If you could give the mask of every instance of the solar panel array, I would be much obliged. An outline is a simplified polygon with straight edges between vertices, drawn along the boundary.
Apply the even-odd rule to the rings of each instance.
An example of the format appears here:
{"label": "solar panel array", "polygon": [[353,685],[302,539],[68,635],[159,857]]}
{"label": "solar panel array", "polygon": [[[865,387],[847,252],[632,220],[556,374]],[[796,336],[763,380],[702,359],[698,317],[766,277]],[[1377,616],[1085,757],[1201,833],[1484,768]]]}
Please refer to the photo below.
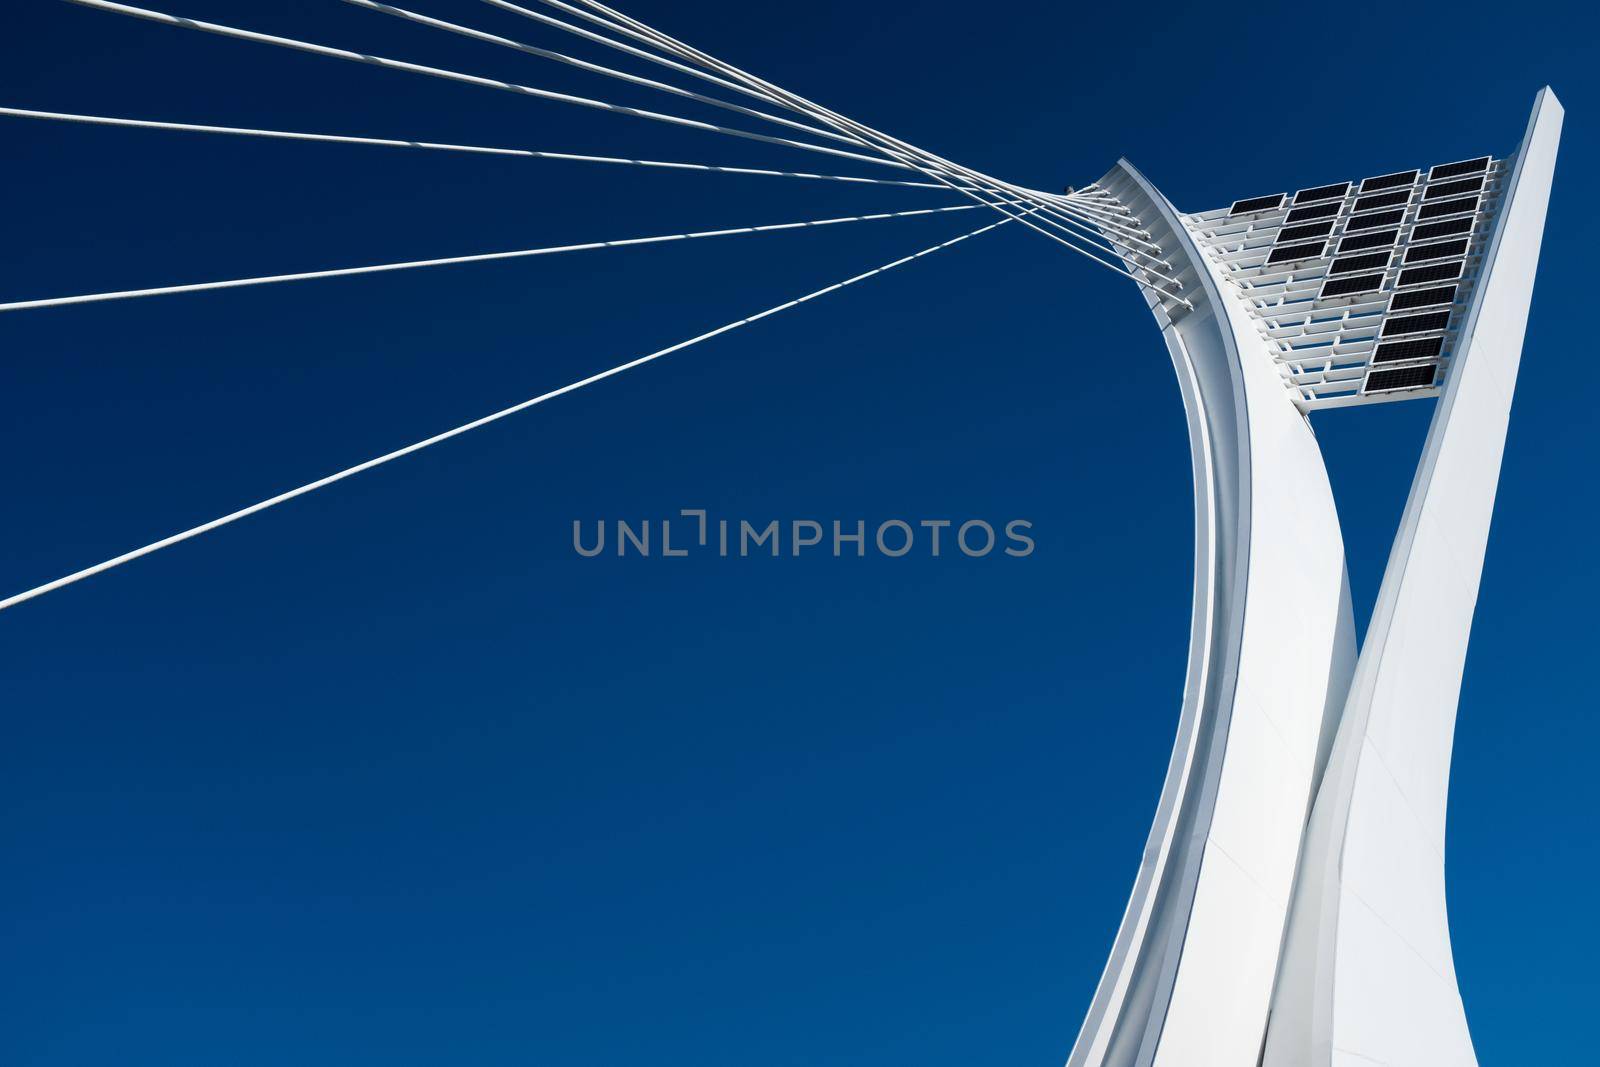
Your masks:
{"label": "solar panel array", "polygon": [[1208,255],[1239,288],[1276,357],[1288,385],[1302,410],[1435,395],[1443,383],[1475,285],[1508,168],[1506,162],[1483,157],[1419,169],[1237,201],[1228,208],[1188,216],[1186,220]]}

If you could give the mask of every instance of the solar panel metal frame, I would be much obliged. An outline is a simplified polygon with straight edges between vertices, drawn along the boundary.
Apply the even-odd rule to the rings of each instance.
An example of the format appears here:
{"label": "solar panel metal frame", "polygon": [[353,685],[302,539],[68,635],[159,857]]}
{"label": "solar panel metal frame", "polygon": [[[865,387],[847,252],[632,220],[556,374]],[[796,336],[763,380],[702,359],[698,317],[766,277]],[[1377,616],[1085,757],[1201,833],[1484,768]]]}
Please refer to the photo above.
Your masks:
{"label": "solar panel metal frame", "polygon": [[1336,258],[1328,270],[1330,276],[1334,275],[1379,270],[1386,270],[1392,258],[1392,251],[1386,250],[1382,252]]}
{"label": "solar panel metal frame", "polygon": [[1398,225],[1404,220],[1405,210],[1397,208],[1392,210],[1364,215],[1353,216],[1346,222],[1345,233]]}
{"label": "solar panel metal frame", "polygon": [[1327,252],[1328,242],[1321,240],[1311,242],[1276,246],[1265,261],[1269,265],[1313,259],[1323,258]]}
{"label": "solar panel metal frame", "polygon": [[1389,306],[1389,312],[1417,309],[1453,304],[1460,284],[1451,284],[1440,287],[1396,292]]}
{"label": "solar panel metal frame", "polygon": [[[1412,367],[1370,370],[1362,386],[1362,393],[1366,394],[1432,387],[1437,383],[1438,363],[1432,363]],[[1420,371],[1429,371],[1425,381],[1420,376]]]}
{"label": "solar panel metal frame", "polygon": [[1415,169],[1395,173],[1363,179],[1360,188],[1361,193],[1375,192],[1403,186],[1410,186],[1415,184],[1420,174],[1420,170]]}
{"label": "solar panel metal frame", "polygon": [[1342,201],[1330,201],[1313,205],[1293,208],[1285,218],[1284,224],[1287,225],[1333,217],[1338,215],[1342,207]]}
{"label": "solar panel metal frame", "polygon": [[1459,256],[1464,256],[1470,244],[1470,238],[1458,238],[1456,239],[1411,246],[1405,250],[1403,264],[1422,263],[1437,259],[1447,259]]}
{"label": "solar panel metal frame", "polygon": [[1342,200],[1348,194],[1352,182],[1346,181],[1340,183],[1300,190],[1295,193],[1292,203],[1298,205],[1334,199]]}
{"label": "solar panel metal frame", "polygon": [[1436,165],[1429,170],[1429,180],[1441,179],[1480,173],[1486,173],[1492,161],[1492,156],[1484,156],[1448,164]]}
{"label": "solar panel metal frame", "polygon": [[1431,184],[1426,187],[1424,194],[1424,201],[1439,199],[1468,194],[1480,194],[1488,176],[1483,174],[1440,184]]}
{"label": "solar panel metal frame", "polygon": [[1419,315],[1391,316],[1384,323],[1380,336],[1384,338],[1446,330],[1452,313],[1450,309],[1440,311],[1430,311]]}
{"label": "solar panel metal frame", "polygon": [[1381,342],[1377,347],[1371,361],[1372,365],[1378,365],[1437,359],[1442,352],[1444,340],[1442,336]]}
{"label": "solar panel metal frame", "polygon": [[1397,283],[1397,288],[1404,288],[1408,286],[1458,280],[1463,272],[1465,265],[1465,259],[1452,262],[1431,263],[1425,266],[1401,270]]}
{"label": "solar panel metal frame", "polygon": [[1409,238],[1414,242],[1427,241],[1460,234],[1471,234],[1477,221],[1475,216],[1462,216],[1457,218],[1436,222],[1423,223],[1415,226]]}
{"label": "solar panel metal frame", "polygon": [[1457,199],[1440,200],[1429,203],[1425,202],[1419,210],[1417,217],[1419,221],[1434,219],[1454,214],[1476,212],[1481,202],[1481,196],[1476,195]]}
{"label": "solar panel metal frame", "polygon": [[1238,200],[1231,205],[1228,214],[1230,218],[1238,215],[1255,213],[1279,209],[1283,206],[1287,193],[1281,193]]}
{"label": "solar panel metal frame", "polygon": [[1361,275],[1328,279],[1319,293],[1318,299],[1328,299],[1372,292],[1378,292],[1386,275],[1382,273],[1366,275]]}
{"label": "solar panel metal frame", "polygon": [[1398,228],[1389,230],[1358,233],[1345,235],[1339,243],[1338,254],[1343,255],[1347,253],[1371,248],[1392,247],[1395,243],[1399,233]]}

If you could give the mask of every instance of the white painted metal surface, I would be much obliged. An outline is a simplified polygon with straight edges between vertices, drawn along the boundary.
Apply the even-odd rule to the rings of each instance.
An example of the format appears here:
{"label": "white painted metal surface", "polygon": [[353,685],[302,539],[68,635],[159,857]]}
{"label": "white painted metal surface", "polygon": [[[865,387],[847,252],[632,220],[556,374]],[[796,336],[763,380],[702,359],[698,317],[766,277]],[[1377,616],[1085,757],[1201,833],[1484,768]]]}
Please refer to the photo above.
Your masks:
{"label": "white painted metal surface", "polygon": [[1444,874],[1445,814],[1456,709],[1563,118],[1562,107],[1548,88],[1541,93],[1507,185],[1506,201],[1487,255],[1485,276],[1463,331],[1464,341],[1439,403],[1378,597],[1333,755],[1311,822],[1265,1067],[1384,1064],[1393,1067],[1451,1067],[1476,1063],[1455,974],[1446,911]]}
{"label": "white painted metal surface", "polygon": [[[1408,245],[1427,244],[1425,206],[1442,179],[1419,172],[1405,183],[1388,257],[1365,295],[1330,302],[1316,295],[1338,254],[1331,242],[1320,263],[1284,270],[1266,263],[1287,210],[1270,197],[1240,224],[1226,210],[1182,217],[1126,162],[1097,184],[1146,226],[1189,294],[1182,305],[1147,285],[1143,291],[1167,342],[1185,400],[1195,472],[1196,580],[1188,679],[1173,755],[1134,891],[1068,1067],[1463,1067],[1476,1064],[1455,979],[1444,902],[1444,813],[1455,710],[1561,125],[1561,107],[1545,89],[1514,161],[1476,161],[1484,193],[1463,224],[1460,283],[1437,327],[1420,335],[1441,338],[1432,355],[1394,361],[1429,373],[1430,384],[1391,395],[1373,393],[1374,348],[1388,340]],[[1319,448],[1304,413],[1315,408],[1442,394],[1362,653],[1357,661],[1338,519]],[[1294,342],[1319,335],[1334,338],[1327,364],[1313,382],[1292,352]],[[1353,184],[1327,234],[1332,243],[1361,210]]]}
{"label": "white painted metal surface", "polygon": [[1136,213],[1179,272],[1194,310],[1145,291],[1168,345],[1188,412],[1196,499],[1196,579],[1189,669],[1177,740],[1141,868],[1105,973],[1069,1064],[1073,1067],[1144,1064],[1178,1067],[1206,1064],[1253,1064],[1261,1046],[1304,822],[1354,654],[1340,533],[1331,493],[1314,437],[1286,389],[1258,330],[1170,205],[1126,162],[1097,183]]}

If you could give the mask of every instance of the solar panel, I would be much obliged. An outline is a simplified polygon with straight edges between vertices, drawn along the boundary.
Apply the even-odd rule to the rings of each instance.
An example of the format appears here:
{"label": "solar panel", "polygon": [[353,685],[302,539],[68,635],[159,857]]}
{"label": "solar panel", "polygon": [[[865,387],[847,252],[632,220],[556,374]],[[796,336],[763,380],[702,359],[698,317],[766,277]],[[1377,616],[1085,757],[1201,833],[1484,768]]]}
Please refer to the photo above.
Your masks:
{"label": "solar panel", "polygon": [[1394,244],[1399,231],[1394,229],[1345,237],[1340,243],[1338,251],[1342,254],[1363,249],[1390,246]]}
{"label": "solar panel", "polygon": [[1442,350],[1443,340],[1442,336],[1420,339],[1380,343],[1373,358],[1373,364],[1379,364],[1436,358]]}
{"label": "solar panel", "polygon": [[1342,199],[1348,191],[1351,183],[1347,181],[1331,185],[1301,190],[1296,193],[1293,202],[1297,205],[1332,199]]}
{"label": "solar panel", "polygon": [[1329,220],[1321,222],[1298,226],[1286,227],[1280,230],[1277,236],[1277,243],[1290,243],[1307,239],[1327,236],[1332,229],[1333,221]]}
{"label": "solar panel", "polygon": [[1414,245],[1406,250],[1404,261],[1407,264],[1464,255],[1469,243],[1467,238],[1424,245]]}
{"label": "solar panel", "polygon": [[1453,303],[1458,288],[1455,284],[1442,287],[1396,293],[1391,302],[1390,307],[1391,312]]}
{"label": "solar panel", "polygon": [[1285,220],[1285,224],[1293,224],[1331,217],[1339,213],[1342,203],[1336,201],[1304,207],[1298,207],[1291,210]]}
{"label": "solar panel", "polygon": [[1487,170],[1491,157],[1486,156],[1450,164],[1436,166],[1431,169],[1429,175],[1430,179],[1442,179],[1483,172]]}
{"label": "solar panel", "polygon": [[1358,212],[1406,204],[1411,196],[1411,190],[1407,189],[1399,191],[1359,197],[1355,203],[1354,210]]}
{"label": "solar panel", "polygon": [[1420,315],[1408,316],[1388,319],[1383,326],[1382,337],[1388,337],[1427,332],[1445,329],[1451,314],[1449,309]]}
{"label": "solar panel", "polygon": [[1401,222],[1405,212],[1398,209],[1365,215],[1352,216],[1346,227],[1346,231],[1355,231],[1397,225]]}
{"label": "solar panel", "polygon": [[1381,273],[1333,279],[1326,282],[1319,295],[1319,299],[1350,295],[1378,290],[1385,276]]}
{"label": "solar panel", "polygon": [[1453,235],[1469,233],[1473,228],[1476,219],[1471,215],[1441,222],[1431,223],[1417,226],[1412,230],[1411,241],[1425,241]]}
{"label": "solar panel", "polygon": [[1432,386],[1436,374],[1437,364],[1430,364],[1424,366],[1375,371],[1370,373],[1363,388],[1363,393],[1371,393]]}
{"label": "solar panel", "polygon": [[1423,204],[1418,214],[1418,219],[1430,219],[1459,213],[1476,211],[1479,201],[1479,197],[1474,196],[1459,199],[1443,200]]}
{"label": "solar panel", "polygon": [[1415,170],[1411,170],[1365,179],[1362,183],[1360,191],[1364,193],[1411,185],[1415,182],[1419,172]]}
{"label": "solar panel", "polygon": [[1268,257],[1267,264],[1271,265],[1294,261],[1319,258],[1323,256],[1326,246],[1324,241],[1319,240],[1313,242],[1276,247]]}
{"label": "solar panel", "polygon": [[1424,194],[1424,200],[1431,200],[1470,193],[1475,193],[1480,190],[1485,180],[1485,176],[1481,175],[1476,177],[1461,180],[1429,185]]}
{"label": "solar panel", "polygon": [[1229,212],[1230,217],[1243,214],[1274,209],[1281,206],[1286,194],[1279,193],[1271,195],[1236,201],[1231,206]]}
{"label": "solar panel", "polygon": [[1329,270],[1330,275],[1340,274],[1381,269],[1387,266],[1391,256],[1389,251],[1384,252],[1336,258]]}
{"label": "solar panel", "polygon": [[1429,266],[1402,270],[1397,283],[1398,287],[1405,287],[1410,285],[1452,280],[1459,278],[1464,264],[1461,260],[1455,262],[1435,264]]}

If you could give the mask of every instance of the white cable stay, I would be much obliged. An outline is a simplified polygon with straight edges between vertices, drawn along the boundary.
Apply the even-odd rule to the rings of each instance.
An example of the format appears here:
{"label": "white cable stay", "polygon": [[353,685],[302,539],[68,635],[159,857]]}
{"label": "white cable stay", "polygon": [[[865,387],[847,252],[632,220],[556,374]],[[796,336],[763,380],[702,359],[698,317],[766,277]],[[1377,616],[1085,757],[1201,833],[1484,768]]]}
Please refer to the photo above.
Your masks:
{"label": "white cable stay", "polygon": [[627,44],[520,5],[504,0],[482,0],[487,4],[616,50],[635,57],[758,100],[770,102],[770,97],[747,87],[721,78],[702,70],[679,63],[665,56]]}
{"label": "white cable stay", "polygon": [[1152,248],[1159,247],[1148,241],[1150,234],[1148,230],[1141,228],[1138,218],[1120,204],[1109,204],[1096,200],[1088,200],[1072,196],[1062,196],[1055,194],[1039,194],[1045,201],[1086,220],[1091,220],[1097,225],[1110,227],[1116,231]]}
{"label": "white cable stay", "polygon": [[1093,220],[1096,224],[1114,228],[1117,232],[1141,238],[1148,245],[1149,231],[1141,228],[1140,220],[1124,208],[1118,210],[1108,206],[1102,206],[1098,202],[1067,198],[1058,201],[1064,209],[1073,211],[1086,219]]}
{"label": "white cable stay", "polygon": [[[726,79],[694,66],[685,65],[660,54],[633,46],[506,0],[483,0],[490,5],[595,42],[735,92],[739,92],[758,100],[780,103],[791,110],[800,110],[766,90]],[[657,48],[665,47],[662,43],[647,35],[616,24],[607,19],[561,3],[551,3],[553,7],[566,11]],[[1035,191],[1018,189],[1018,193]],[[859,143],[859,138],[849,138]]]}
{"label": "white cable stay", "polygon": [[[718,85],[724,88],[738,91],[757,99],[776,102],[793,110],[800,110],[804,113],[812,113],[810,109],[794,108],[790,103],[763,89],[740,84],[641,49],[568,23],[504,0],[484,0],[491,5],[610,47]],[[1092,220],[1100,229],[1093,232],[1096,239],[1101,236],[1100,230],[1107,230],[1122,234],[1127,240],[1118,243],[1125,251],[1133,255],[1143,255],[1132,248],[1128,242],[1139,244],[1158,252],[1158,247],[1148,241],[1149,234],[1126,225],[1115,219],[1102,218],[1099,212],[1091,212],[1086,204],[1081,207],[1044,199],[1033,193],[1033,201],[1046,208],[1046,213],[1074,214],[1086,220]],[[551,3],[545,0],[551,6],[578,16],[596,24],[658,48],[673,48],[671,39],[659,34],[640,23],[634,22],[638,30],[618,24],[602,16],[595,15],[564,3]],[[1096,255],[1089,254],[1092,259],[1115,270],[1121,269]],[[1025,195],[1032,192],[1012,186],[1005,191],[1019,195]],[[1120,253],[1113,247],[1104,247],[1102,251],[1120,258]],[[984,182],[992,188],[1000,184],[984,176]],[[1083,252],[1078,246],[1070,242],[1061,241],[1070,248]],[[859,138],[853,138],[856,142],[875,147]],[[1043,213],[1037,217],[1041,221],[1049,221]],[[1056,229],[1064,231],[1064,227],[1052,222]],[[1166,266],[1165,261],[1155,260]],[[976,172],[966,171],[969,176]],[[1158,276],[1171,280],[1156,272]],[[970,179],[963,177],[963,183]],[[686,54],[685,58],[695,58]],[[616,13],[621,18],[627,17]]]}
{"label": "white cable stay", "polygon": [[[861,143],[858,139],[722,101],[673,86],[572,59],[564,55],[469,27],[437,19],[373,0],[343,0],[352,5],[393,15],[422,25],[566,63],[755,117],[786,124],[814,135],[852,144]],[[1117,232],[1134,232],[1113,221],[1096,217],[1066,203],[1052,201],[1051,206],[1063,215],[1060,224],[1039,214],[1039,220],[1075,237],[1086,236],[1096,242],[1104,240],[1103,250],[1109,254],[1142,261],[1155,277],[1177,284],[1170,276],[1154,270],[1152,264],[1171,271],[1170,262],[1137,249],[1135,243],[1159,251],[1153,243],[1132,236],[1132,243],[1117,236]]]}
{"label": "white cable stay", "polygon": [[[1026,190],[1011,183],[1000,182],[857,123],[702,52],[594,0],[579,0],[605,17],[589,14],[561,0],[542,0],[546,4],[646,42],[745,82],[773,101],[858,135],[859,142],[913,165],[905,153],[911,153],[933,167],[975,183],[987,183],[991,189],[1025,197],[1043,209],[1036,219],[1083,242],[1086,238],[1067,229],[1065,223],[1087,232],[1093,248],[1127,262],[1137,274],[1057,235],[1046,233],[1067,247],[1116,272],[1150,286],[1185,305],[1189,302],[1151,282],[1152,277],[1182,289],[1180,281],[1153,267],[1152,262],[1170,271],[1170,263],[1132,248],[1128,240],[1159,252],[1159,247],[1145,239],[1150,235],[1080,206],[1068,197],[1058,197]],[[918,167],[937,180],[944,180],[927,167]],[[1032,229],[1045,234],[1041,226],[1022,220]],[[1118,233],[1133,235],[1126,240],[1118,239]],[[1094,224],[1092,231],[1077,218]],[[969,199],[981,199],[968,191]],[[1055,214],[1063,221],[1046,217]],[[890,145],[905,150],[897,153]]]}
{"label": "white cable stay", "polygon": [[575,391],[876,276],[1004,225],[1009,220],[1001,219],[938,244],[684,340],[403,447],[365,461],[180,532],[1,600],[1,611],[266,510],[335,483],[480,428],[550,400]]}
{"label": "white cable stay", "polygon": [[1086,211],[1112,218],[1134,225],[1140,224],[1137,216],[1118,200],[1109,194],[1099,190],[1079,190],[1071,194],[1060,198]]}
{"label": "white cable stay", "polygon": [[636,246],[704,238],[761,233],[970,210],[979,205],[959,204],[950,206],[884,213],[603,241],[340,268],[77,295],[0,303],[0,313],[135,298],[189,293],[299,281],[324,279],[422,268],[525,258],[572,252]]}
{"label": "white cable stay", "polygon": [[[868,134],[872,139],[858,138],[860,144],[883,152],[886,156],[933,178],[942,185],[1033,229],[1098,263],[1142,283],[1146,281],[1082,245],[1088,244],[1111,256],[1119,256],[1117,250],[1097,244],[1102,235],[1095,230],[1089,239],[1073,234],[1058,224],[1049,223],[1076,239],[1071,240],[1045,229],[1026,218],[1005,209],[1002,204],[1016,204],[1016,200],[991,199],[990,196],[1013,195],[1011,189],[1003,189],[991,179],[963,168],[960,178],[978,185],[960,185],[946,176],[953,172],[939,162],[917,162],[920,150],[912,148],[906,151],[884,145],[887,138],[874,132]],[[816,116],[842,130],[861,127],[812,105],[795,108]],[[1036,208],[1049,210],[1050,205],[1031,194],[1024,202],[1033,204]],[[1146,266],[1141,271],[1171,282],[1181,288],[1182,284]],[[775,95],[772,99],[791,107],[785,100]],[[737,68],[723,66],[732,72]]]}
{"label": "white cable stay", "polygon": [[[1108,221],[1081,214],[1072,209],[1062,206],[1066,213],[1056,225],[1065,232],[1068,226],[1103,243],[1099,247],[1122,256],[1142,260],[1147,264],[1158,265],[1168,271],[1172,270],[1171,263],[1158,255],[1136,249],[1120,236]],[[1160,247],[1149,242],[1139,242],[1160,253]],[[1148,265],[1141,269],[1151,270]],[[1158,273],[1158,277],[1167,277]]]}
{"label": "white cable stay", "polygon": [[[802,113],[838,120],[829,123],[837,128],[839,120],[853,128],[852,139],[863,144],[859,132],[864,131],[891,142],[900,148],[919,156],[927,163],[994,184],[1007,186],[1018,195],[1033,193],[956,164],[858,123],[690,46],[682,41],[602,4],[586,2],[586,6],[601,14],[596,14],[560,0],[540,0],[548,6],[574,15],[640,42],[677,55],[707,70],[715,70],[733,77],[731,81],[701,72],[697,76],[712,77],[718,84],[731,86],[743,84],[746,91],[760,99],[768,100]],[[498,6],[512,7],[501,0],[488,0]],[[673,63],[674,69],[695,70]]]}
{"label": "white cable stay", "polygon": [[177,16],[102,0],[65,0],[76,5],[226,37],[268,44],[303,52],[515,93],[555,102],[563,103],[751,140],[882,165],[900,166],[883,158],[715,124],[654,111],[613,104],[589,98],[397,60]]}
{"label": "white cable stay", "polygon": [[[573,13],[598,24],[679,55],[684,58],[745,82],[775,102],[855,134],[862,145],[875,148],[910,165],[913,154],[929,166],[917,168],[941,181],[934,169],[961,174],[967,180],[989,184],[992,190],[1024,195],[1018,188],[964,168],[841,116],[745,72],[602,4],[584,0],[588,7],[604,13],[605,17],[594,15],[559,0],[542,0],[549,6]],[[1045,209],[1038,219],[1081,242],[1084,238],[1044,215],[1065,210],[1036,193],[1030,199]],[[1104,236],[1100,228],[1088,231],[1094,247],[1109,255],[1125,259],[1127,253],[1143,256],[1122,242],[1124,253],[1098,243]],[[1119,266],[1055,234],[1045,234],[1111,269],[1121,271]],[[1182,288],[1176,280],[1144,264],[1140,270]],[[970,192],[965,194],[976,201],[983,198]],[[1029,223],[1030,227],[1044,233],[1043,228]]]}
{"label": "white cable stay", "polygon": [[[856,137],[865,146],[874,148],[971,198],[992,208],[1116,273],[1153,288],[1168,298],[1188,306],[1189,301],[1151,281],[1152,276],[1181,290],[1183,283],[1147,265],[1135,265],[1138,274],[1082,245],[1086,238],[1071,239],[1018,216],[972,189],[958,187],[945,176],[954,173],[971,182],[988,186],[988,190],[1023,197],[1045,212],[1060,211],[1061,207],[1038,192],[1025,190],[955,164],[865,126],[763,80],[593,0],[581,0],[599,16],[558,0],[542,0],[546,5],[570,13],[713,70],[764,94],[768,99]],[[1096,243],[1092,247],[1120,259],[1124,257]]]}
{"label": "white cable stay", "polygon": [[466,145],[410,140],[195,124],[0,107],[0,116],[16,117],[95,125],[259,137],[263,138],[420,149],[552,160],[635,166],[756,176],[775,176],[801,179],[946,190],[946,186],[937,183],[680,162],[647,160],[534,150]]}
{"label": "white cable stay", "polygon": [[[1134,249],[1135,244],[1159,252],[1159,247],[1147,240],[1150,234],[1105,217],[1067,198],[1038,194],[955,165],[922,150],[852,122],[859,129],[866,130],[922,157],[926,163],[947,167],[971,181],[985,181],[1005,193],[1028,197],[1045,209],[1035,218],[1062,232],[1081,237],[1049,216],[1054,215],[1075,229],[1087,232],[1096,242],[1106,239],[1108,246],[1095,245],[1115,257],[1144,259],[1170,270],[1169,262]],[[595,15],[558,0],[542,0],[550,6],[657,47],[668,49],[692,61],[719,69],[758,84],[750,91],[785,106],[802,105],[801,111],[820,116],[816,105],[790,94],[776,95],[777,87],[747,74],[605,5],[584,0],[587,5],[604,14]],[[1143,271],[1179,286],[1175,279],[1146,265]],[[489,0],[497,6],[510,6],[498,0]],[[825,112],[835,118],[844,118],[836,113]],[[1109,266],[1103,258],[1091,257]],[[1120,234],[1127,239],[1120,240],[1113,234]],[[1091,230],[1083,222],[1093,223]]]}
{"label": "white cable stay", "polygon": [[[1136,244],[1159,253],[1160,248],[1148,240],[1149,234],[1109,215],[1104,205],[1081,202],[1071,197],[1061,198],[1049,197],[983,176],[961,167],[963,185],[969,181],[994,189],[1004,187],[1007,193],[1026,197],[1046,210],[1035,218],[1067,233],[1066,227],[1049,219],[1046,215],[1074,216],[1094,225],[1095,246],[1115,258],[1143,257],[1171,270],[1166,261],[1138,251],[1131,246]],[[751,85],[729,80],[585,29],[505,0],[484,0],[491,5],[669,68],[761,100],[774,102],[805,114],[816,114],[816,106],[800,107],[764,87],[767,83]],[[667,49],[699,63],[720,63],[702,53],[698,57],[686,46],[618,12],[610,13],[632,24],[625,26],[604,16],[584,11],[569,4],[544,0],[548,5],[656,48]],[[1075,243],[1047,234],[1098,263],[1143,283],[1146,279],[1139,278],[1106,259],[1082,249]],[[945,169],[947,162],[899,141],[902,146],[920,154],[937,169]],[[1122,240],[1115,240],[1115,248],[1097,242],[1114,234],[1121,234]],[[1169,276],[1148,268],[1143,271],[1182,287]],[[880,146],[856,137],[856,142],[882,150]],[[736,75],[752,82],[760,82],[737,70]],[[904,155],[894,154],[890,157],[905,161]],[[599,4],[590,4],[604,11],[611,11]],[[928,167],[916,167],[924,173],[930,172]],[[970,199],[982,199],[968,192]],[[953,183],[946,181],[940,183],[950,187]]]}
{"label": "white cable stay", "polygon": [[[1002,182],[954,163],[837,114],[734,67],[607,6],[587,0],[581,1],[603,14],[591,14],[561,0],[541,0],[548,5],[643,42],[669,50],[686,59],[744,80],[770,100],[828,122],[834,117],[873,139],[856,138],[863,146],[872,147],[908,163],[907,151],[934,169],[962,176],[962,180],[985,184],[995,191],[1026,198],[1044,208],[1034,219],[1118,259],[1142,259],[1141,271],[1182,288],[1181,283],[1149,264],[1171,270],[1169,262],[1133,248],[1137,244],[1158,252],[1160,248],[1147,240],[1150,234],[1085,211],[1080,206]],[[1114,270],[1119,268],[1070,241],[1065,245]],[[903,152],[888,152],[884,144],[893,144]]]}
{"label": "white cable stay", "polygon": [[562,63],[588,72],[602,75],[801,131],[819,137],[845,143],[852,143],[850,138],[837,133],[788,118],[725,101],[676,86],[603,66],[463,25],[445,21],[374,0],[343,0],[347,4],[389,15],[424,26],[449,32],[485,43],[493,44]]}

